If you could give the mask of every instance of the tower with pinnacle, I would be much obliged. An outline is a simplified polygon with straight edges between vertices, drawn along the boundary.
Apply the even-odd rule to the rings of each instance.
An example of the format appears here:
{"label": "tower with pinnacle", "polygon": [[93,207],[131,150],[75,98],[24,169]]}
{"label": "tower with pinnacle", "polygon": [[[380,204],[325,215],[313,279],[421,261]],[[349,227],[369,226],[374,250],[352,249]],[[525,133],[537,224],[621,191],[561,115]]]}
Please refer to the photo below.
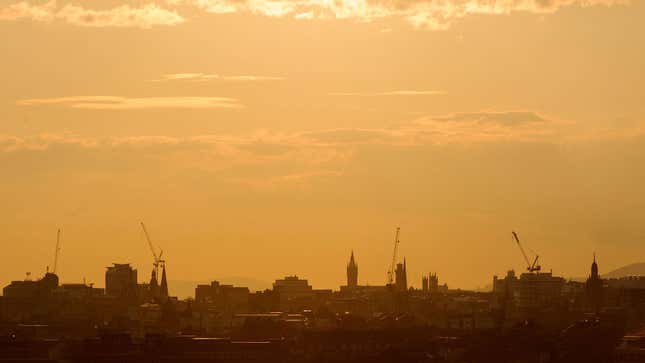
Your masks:
{"label": "tower with pinnacle", "polygon": [[168,290],[168,286],[167,281],[165,263],[162,268],[162,276],[160,284],[160,298],[163,300],[167,299],[169,295]]}
{"label": "tower with pinnacle", "polygon": [[354,288],[358,286],[358,265],[356,264],[354,254],[352,250],[350,258],[346,268],[347,278],[347,286],[350,288]]}
{"label": "tower with pinnacle", "polygon": [[603,282],[599,275],[595,252],[593,262],[591,266],[591,273],[589,277],[586,282],[586,290],[588,302],[589,307],[596,313],[599,313],[602,305],[602,298]]}

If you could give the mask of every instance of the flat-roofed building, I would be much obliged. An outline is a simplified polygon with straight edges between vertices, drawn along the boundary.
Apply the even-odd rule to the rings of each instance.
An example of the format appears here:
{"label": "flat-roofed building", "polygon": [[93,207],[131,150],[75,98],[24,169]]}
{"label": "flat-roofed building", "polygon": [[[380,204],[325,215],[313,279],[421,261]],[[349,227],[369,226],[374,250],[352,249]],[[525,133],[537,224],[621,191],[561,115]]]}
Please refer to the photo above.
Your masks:
{"label": "flat-roofed building", "polygon": [[114,263],[113,266],[108,267],[105,276],[105,291],[106,295],[118,297],[136,297],[138,289],[137,286],[137,270],[132,268],[129,264],[120,264]]}
{"label": "flat-roofed building", "polygon": [[562,292],[565,281],[562,277],[554,276],[550,273],[522,273],[519,279],[519,292],[517,296],[517,306],[521,309],[529,309],[552,308],[557,307],[562,300]]}
{"label": "flat-roofed building", "polygon": [[214,305],[223,309],[237,312],[246,311],[248,308],[250,290],[246,287],[237,287],[232,285],[222,284],[217,281],[212,281],[210,285],[198,285],[195,290],[195,300],[197,303],[210,304]]}
{"label": "flat-roofed building", "polygon": [[287,276],[283,279],[274,280],[273,289],[278,296],[279,306],[281,310],[297,310],[303,307],[311,306],[315,295],[312,288],[305,279],[300,279],[294,275],[292,276]]}

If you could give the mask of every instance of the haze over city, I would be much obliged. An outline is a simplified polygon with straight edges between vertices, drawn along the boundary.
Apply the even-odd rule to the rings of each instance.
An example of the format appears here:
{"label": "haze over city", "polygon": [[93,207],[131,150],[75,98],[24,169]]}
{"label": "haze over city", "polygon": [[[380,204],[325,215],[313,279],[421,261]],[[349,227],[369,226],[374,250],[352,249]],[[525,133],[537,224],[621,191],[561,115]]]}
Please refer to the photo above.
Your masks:
{"label": "haze over city", "polygon": [[518,230],[528,251],[539,254],[543,269],[567,277],[586,277],[594,251],[604,272],[644,259],[645,155],[645,51],[645,2],[624,0],[480,1],[475,0],[417,1],[229,0],[67,1],[10,1],[0,3],[0,197],[1,285],[24,278],[26,271],[40,277],[53,262],[57,229],[62,229],[58,274],[62,282],[93,282],[103,287],[105,268],[113,263],[132,263],[147,280],[151,256],[139,223],[144,220],[156,247],[163,249],[170,280],[201,281],[237,277],[269,282],[295,273],[318,288],[336,288],[344,282],[347,259],[353,250],[361,266],[360,285],[382,285],[386,282],[396,227],[401,227],[399,255],[407,257],[409,285],[420,287],[422,274],[435,270],[452,289],[490,286],[492,275],[526,268],[509,231]]}

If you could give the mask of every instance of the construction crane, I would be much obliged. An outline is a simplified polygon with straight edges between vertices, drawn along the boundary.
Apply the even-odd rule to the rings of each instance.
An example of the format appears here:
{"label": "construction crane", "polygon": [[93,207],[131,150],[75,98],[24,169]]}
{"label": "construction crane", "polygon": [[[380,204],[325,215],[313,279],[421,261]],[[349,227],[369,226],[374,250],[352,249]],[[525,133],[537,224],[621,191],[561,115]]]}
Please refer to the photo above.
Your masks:
{"label": "construction crane", "polygon": [[58,259],[60,248],[60,239],[61,231],[59,228],[57,231],[57,238],[54,256],[54,261],[52,271],[53,274],[55,274],[57,270]]}
{"label": "construction crane", "polygon": [[394,282],[396,264],[396,260],[398,249],[399,242],[400,227],[397,227],[396,230],[393,255],[390,268],[388,272],[388,284],[393,284]]}
{"label": "construction crane", "polygon": [[541,266],[536,263],[538,263],[539,255],[536,254],[532,264],[531,263],[524,249],[521,244],[518,236],[516,232],[512,230],[512,236],[514,240],[517,244],[524,258],[527,265],[527,270],[530,272],[538,272],[541,270]]}
{"label": "construction crane", "polygon": [[141,226],[148,244],[153,256],[153,266],[155,274],[155,276],[158,276],[158,272],[160,265],[162,268],[165,263],[165,261],[161,259],[161,258],[163,254],[163,250],[160,250],[160,251],[158,255],[150,238],[147,230],[145,224],[141,221]]}

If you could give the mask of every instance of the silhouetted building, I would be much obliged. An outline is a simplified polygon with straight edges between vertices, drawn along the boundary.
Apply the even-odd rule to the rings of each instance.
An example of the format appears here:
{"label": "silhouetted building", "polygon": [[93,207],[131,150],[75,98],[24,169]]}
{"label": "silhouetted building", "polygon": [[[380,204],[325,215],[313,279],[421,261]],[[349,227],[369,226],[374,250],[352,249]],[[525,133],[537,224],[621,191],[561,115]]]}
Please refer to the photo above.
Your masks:
{"label": "silhouetted building", "polygon": [[91,284],[89,285],[85,283],[68,283],[66,284],[62,284],[59,288],[54,291],[56,295],[63,295],[67,298],[84,299],[92,297],[102,296],[104,293],[104,289],[100,288],[94,288]]}
{"label": "silhouetted building", "polygon": [[627,276],[619,278],[605,279],[604,282],[608,287],[616,289],[624,289],[628,290],[633,289],[645,289],[645,276]]}
{"label": "silhouetted building", "polygon": [[514,270],[509,270],[506,275],[503,279],[499,279],[496,274],[493,278],[493,292],[500,296],[504,296],[506,295],[513,298],[518,294],[519,290],[519,279],[517,278]]}
{"label": "silhouetted building", "polygon": [[198,285],[195,290],[195,301],[198,303],[216,306],[217,308],[228,311],[240,312],[247,310],[249,302],[249,296],[250,292],[247,287],[236,287],[232,285],[221,284],[217,281],[212,281],[211,285]]}
{"label": "silhouetted building", "polygon": [[438,277],[436,273],[430,273],[430,274],[422,276],[422,291],[427,293],[430,292],[435,292],[439,290],[439,286]]}
{"label": "silhouetted building", "polygon": [[277,295],[280,309],[285,310],[296,309],[303,306],[310,306],[313,301],[314,295],[313,288],[309,285],[307,280],[300,279],[296,275],[292,276],[288,276],[283,279],[274,280],[273,289]]}
{"label": "silhouetted building", "polygon": [[536,310],[556,308],[562,302],[565,280],[561,277],[553,276],[551,272],[522,273],[518,279],[513,270],[509,270],[504,279],[500,279],[496,276],[493,277],[493,291],[499,301],[506,303],[514,303],[515,306],[523,310]]}
{"label": "silhouetted building", "polygon": [[404,291],[407,290],[407,273],[406,260],[404,257],[404,262],[402,263],[398,263],[396,267],[395,274],[396,280],[395,278],[395,283],[396,289],[400,291]]}
{"label": "silhouetted building", "polygon": [[118,297],[136,297],[137,293],[137,270],[132,268],[129,264],[115,264],[112,266],[108,267],[105,276],[105,291],[106,295]]}
{"label": "silhouetted building", "polygon": [[347,287],[350,288],[356,288],[358,285],[358,265],[356,264],[353,251],[352,250],[350,260],[348,264],[346,269],[347,271]]}
{"label": "silhouetted building", "polygon": [[529,309],[556,308],[562,299],[562,291],[564,284],[564,279],[561,277],[552,276],[552,273],[543,273],[524,273],[520,276],[519,283],[519,292],[517,296],[517,306],[521,309]]}
{"label": "silhouetted building", "polygon": [[42,279],[35,281],[30,280],[18,281],[12,281],[10,284],[3,288],[3,296],[10,298],[23,299],[38,299],[50,295],[53,290],[59,286],[59,279],[57,275],[48,272]]}
{"label": "silhouetted building", "polygon": [[602,303],[602,298],[603,282],[599,275],[598,270],[598,266],[596,260],[595,253],[593,262],[591,266],[591,273],[589,277],[586,282],[586,289],[587,299],[589,306],[594,312],[599,313]]}

